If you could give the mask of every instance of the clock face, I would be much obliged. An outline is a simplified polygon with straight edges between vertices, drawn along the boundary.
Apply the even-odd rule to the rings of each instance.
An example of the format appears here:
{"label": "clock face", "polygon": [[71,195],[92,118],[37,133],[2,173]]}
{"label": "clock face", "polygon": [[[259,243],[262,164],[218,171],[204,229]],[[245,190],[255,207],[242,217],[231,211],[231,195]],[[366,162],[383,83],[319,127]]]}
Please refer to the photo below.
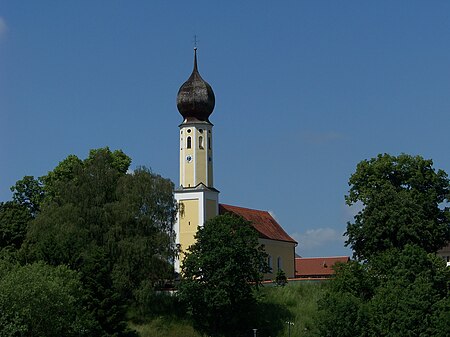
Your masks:
{"label": "clock face", "polygon": [[192,157],[193,156],[190,155],[186,156],[186,158],[187,162],[191,162],[192,161]]}

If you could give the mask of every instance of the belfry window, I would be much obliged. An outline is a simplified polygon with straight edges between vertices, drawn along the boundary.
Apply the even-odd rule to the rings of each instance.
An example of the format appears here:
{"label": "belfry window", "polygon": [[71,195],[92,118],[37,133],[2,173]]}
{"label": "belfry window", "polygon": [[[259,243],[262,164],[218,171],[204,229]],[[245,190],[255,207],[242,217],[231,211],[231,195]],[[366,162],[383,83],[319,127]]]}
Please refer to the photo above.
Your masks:
{"label": "belfry window", "polygon": [[203,137],[201,135],[199,138],[199,149],[204,149],[203,141]]}
{"label": "belfry window", "polygon": [[189,150],[191,147],[191,141],[192,143],[191,138],[189,135],[187,138],[187,146],[186,146]]}

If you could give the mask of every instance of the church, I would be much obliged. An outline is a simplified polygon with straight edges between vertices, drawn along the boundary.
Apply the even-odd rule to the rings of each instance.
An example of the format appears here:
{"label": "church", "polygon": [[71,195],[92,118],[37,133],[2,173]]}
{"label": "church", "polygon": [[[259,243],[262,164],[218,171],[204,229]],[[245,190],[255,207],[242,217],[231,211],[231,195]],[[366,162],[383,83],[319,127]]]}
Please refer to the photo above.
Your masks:
{"label": "church", "polygon": [[259,243],[263,245],[268,256],[268,262],[271,272],[264,275],[264,279],[274,279],[279,269],[283,270],[288,278],[293,278],[295,274],[295,248],[297,244],[267,211],[229,205],[219,203],[219,191],[214,187],[213,170],[213,124],[208,120],[215,107],[215,97],[212,87],[200,76],[197,63],[197,48],[194,48],[194,64],[192,73],[186,82],[180,87],[177,97],[177,107],[183,119],[179,127],[179,186],[175,192],[175,199],[179,207],[175,226],[176,242],[181,251],[180,256],[175,262],[175,271],[180,272],[180,264],[188,247],[194,243],[197,230],[199,226],[203,226],[206,221],[218,215],[229,213],[242,217],[250,222],[259,234]]}

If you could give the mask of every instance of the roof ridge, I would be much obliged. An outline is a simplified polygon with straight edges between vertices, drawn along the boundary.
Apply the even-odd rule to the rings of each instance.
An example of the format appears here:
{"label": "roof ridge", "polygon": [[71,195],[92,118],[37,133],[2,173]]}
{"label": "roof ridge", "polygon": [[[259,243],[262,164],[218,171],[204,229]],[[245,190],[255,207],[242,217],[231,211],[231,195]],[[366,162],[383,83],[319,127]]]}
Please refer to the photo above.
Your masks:
{"label": "roof ridge", "polygon": [[229,207],[233,207],[241,209],[245,209],[253,211],[264,212],[269,214],[270,216],[270,212],[266,210],[257,209],[246,207],[232,205],[228,204],[220,203],[218,204],[226,207],[228,206]]}

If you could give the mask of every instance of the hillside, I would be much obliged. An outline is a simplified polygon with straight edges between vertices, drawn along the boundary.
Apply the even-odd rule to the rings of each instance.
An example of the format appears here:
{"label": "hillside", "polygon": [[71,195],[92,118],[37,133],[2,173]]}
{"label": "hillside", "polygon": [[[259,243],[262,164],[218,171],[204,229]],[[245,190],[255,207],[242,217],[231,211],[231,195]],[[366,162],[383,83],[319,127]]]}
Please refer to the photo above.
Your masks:
{"label": "hillside", "polygon": [[[286,287],[277,287],[270,285],[266,285],[260,290],[259,297],[257,321],[255,325],[258,337],[267,337],[288,336],[288,326],[287,321],[294,323],[291,327],[291,336],[301,337],[304,336],[317,336],[314,320],[317,314],[317,301],[324,293],[327,286],[327,282],[290,282]],[[149,320],[138,323],[130,323],[130,326],[138,332],[141,337],[203,337],[195,331],[187,318],[179,315],[174,315],[169,312],[165,312],[154,316]],[[253,331],[249,331],[248,336],[253,336]]]}

